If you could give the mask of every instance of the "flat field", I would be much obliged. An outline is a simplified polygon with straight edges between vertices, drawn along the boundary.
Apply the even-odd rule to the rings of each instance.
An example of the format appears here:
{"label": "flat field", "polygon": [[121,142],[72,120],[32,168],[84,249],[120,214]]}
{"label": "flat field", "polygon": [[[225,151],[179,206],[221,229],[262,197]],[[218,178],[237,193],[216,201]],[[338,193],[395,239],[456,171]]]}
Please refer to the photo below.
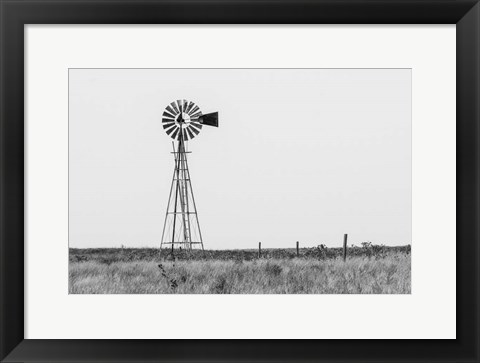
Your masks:
{"label": "flat field", "polygon": [[410,246],[390,247],[368,245],[348,250],[350,254],[345,263],[341,257],[341,249],[314,248],[301,250],[298,257],[294,249],[281,250],[277,249],[263,250],[260,259],[256,250],[212,251],[196,251],[192,254],[180,253],[173,257],[166,250],[160,255],[158,249],[70,249],[69,278],[69,293],[74,294],[409,294],[411,290],[411,261]]}

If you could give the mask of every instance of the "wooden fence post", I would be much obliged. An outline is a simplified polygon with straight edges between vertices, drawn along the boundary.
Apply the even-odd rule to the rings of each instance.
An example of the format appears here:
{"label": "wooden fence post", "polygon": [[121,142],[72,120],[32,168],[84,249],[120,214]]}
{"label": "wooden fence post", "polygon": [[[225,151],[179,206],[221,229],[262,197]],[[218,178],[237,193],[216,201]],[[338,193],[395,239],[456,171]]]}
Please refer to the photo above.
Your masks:
{"label": "wooden fence post", "polygon": [[299,241],[297,241],[296,244],[296,252],[298,258],[299,256]]}
{"label": "wooden fence post", "polygon": [[345,234],[344,234],[343,251],[343,260],[346,261],[347,255],[347,236],[349,235]]}
{"label": "wooden fence post", "polygon": [[261,242],[259,242],[258,253],[258,258],[261,258]]}

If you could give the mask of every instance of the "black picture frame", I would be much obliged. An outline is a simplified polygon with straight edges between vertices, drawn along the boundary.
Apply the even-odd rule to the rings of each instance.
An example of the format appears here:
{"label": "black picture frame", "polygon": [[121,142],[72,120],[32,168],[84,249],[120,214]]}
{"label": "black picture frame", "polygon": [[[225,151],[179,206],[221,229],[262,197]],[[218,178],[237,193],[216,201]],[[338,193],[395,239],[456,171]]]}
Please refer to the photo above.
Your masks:
{"label": "black picture frame", "polygon": [[[322,0],[115,0],[0,0],[1,24],[1,146],[0,173],[1,229],[0,252],[1,261],[0,326],[0,359],[5,362],[152,362],[200,362],[215,361],[238,362],[305,362],[309,361],[356,362],[479,362],[479,207],[479,148],[480,6],[477,0]],[[224,24],[317,24],[456,24],[457,152],[457,249],[456,253],[457,311],[457,340],[157,340],[24,340],[24,89],[24,24],[153,24],[157,23]]]}

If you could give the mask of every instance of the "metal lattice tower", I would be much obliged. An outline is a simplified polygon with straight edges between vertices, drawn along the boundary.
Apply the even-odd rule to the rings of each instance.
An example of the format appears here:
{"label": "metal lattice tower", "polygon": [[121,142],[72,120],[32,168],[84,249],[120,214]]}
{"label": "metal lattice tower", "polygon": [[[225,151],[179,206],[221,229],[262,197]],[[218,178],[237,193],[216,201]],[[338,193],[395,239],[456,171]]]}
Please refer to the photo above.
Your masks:
{"label": "metal lattice tower", "polygon": [[204,125],[218,127],[218,112],[203,115],[198,106],[191,102],[184,100],[177,100],[166,107],[162,120],[163,127],[168,135],[177,141],[177,146],[173,141],[173,152],[175,164],[161,241],[160,250],[168,245],[172,250],[175,248],[189,250],[199,246],[203,251],[203,242],[191,181],[187,158],[186,143],[197,136]]}

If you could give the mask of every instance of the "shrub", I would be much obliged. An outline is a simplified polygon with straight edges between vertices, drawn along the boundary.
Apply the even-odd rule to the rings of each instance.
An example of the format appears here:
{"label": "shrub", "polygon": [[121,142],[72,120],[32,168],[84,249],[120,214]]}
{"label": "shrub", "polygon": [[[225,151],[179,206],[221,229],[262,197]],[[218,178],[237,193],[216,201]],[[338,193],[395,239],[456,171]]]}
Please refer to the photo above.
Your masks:
{"label": "shrub", "polygon": [[276,264],[267,263],[265,269],[268,275],[276,277],[279,276],[282,272],[282,267]]}

